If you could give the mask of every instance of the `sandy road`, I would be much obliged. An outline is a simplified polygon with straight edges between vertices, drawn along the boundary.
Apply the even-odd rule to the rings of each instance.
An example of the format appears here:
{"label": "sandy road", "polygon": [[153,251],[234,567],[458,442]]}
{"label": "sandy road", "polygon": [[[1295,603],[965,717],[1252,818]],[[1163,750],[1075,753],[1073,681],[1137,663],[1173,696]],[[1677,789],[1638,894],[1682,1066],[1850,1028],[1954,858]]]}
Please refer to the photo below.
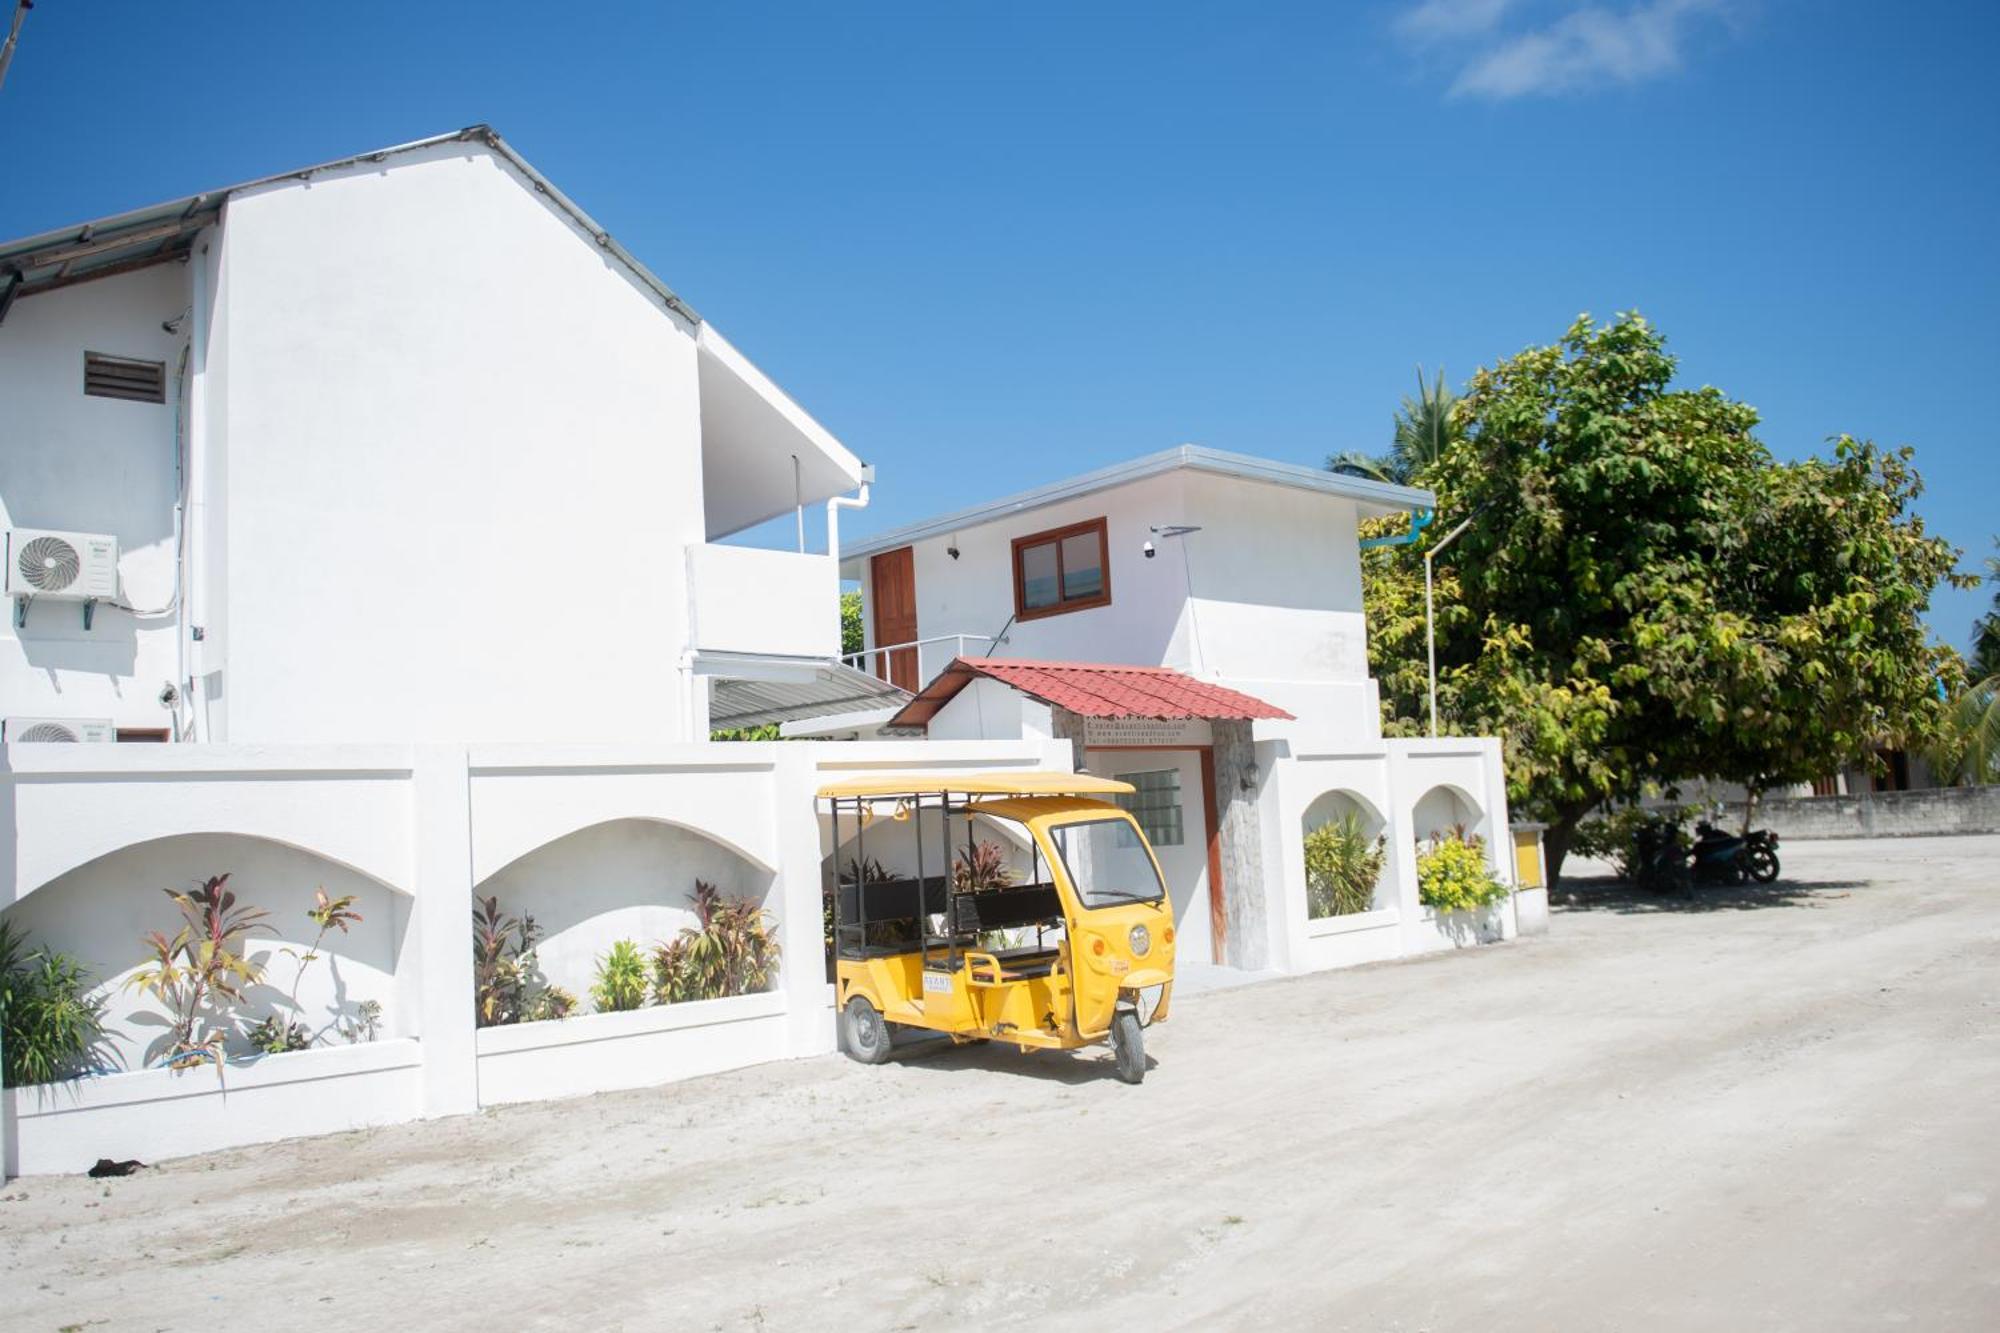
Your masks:
{"label": "sandy road", "polygon": [[521,1328],[1239,1327],[1274,1323],[1332,1329],[2000,1327],[2000,838],[1788,845],[1782,883],[1685,911],[1590,890],[1540,941],[1200,995],[1148,1035],[1157,1066],[1140,1089],[1117,1084],[1099,1062],[969,1050],[868,1070],[831,1057],[635,1092],[190,1159],[120,1181],[34,1178],[0,1187],[0,1326]]}

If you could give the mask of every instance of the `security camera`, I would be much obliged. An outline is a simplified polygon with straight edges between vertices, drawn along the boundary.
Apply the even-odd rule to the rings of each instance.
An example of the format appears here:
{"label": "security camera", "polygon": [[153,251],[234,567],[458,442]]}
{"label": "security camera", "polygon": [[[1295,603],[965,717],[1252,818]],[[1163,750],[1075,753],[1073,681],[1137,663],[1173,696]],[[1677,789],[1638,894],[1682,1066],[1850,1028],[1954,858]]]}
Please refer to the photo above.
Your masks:
{"label": "security camera", "polygon": [[180,695],[178,688],[173,682],[165,682],[156,696],[160,706],[167,709],[173,709],[179,701]]}
{"label": "security camera", "polygon": [[1144,557],[1148,559],[1154,558],[1156,554],[1155,544],[1151,540],[1147,540],[1142,547]]}
{"label": "security camera", "polygon": [[947,551],[948,556],[955,561],[959,559],[961,555],[961,551],[957,545],[954,543],[948,546]]}

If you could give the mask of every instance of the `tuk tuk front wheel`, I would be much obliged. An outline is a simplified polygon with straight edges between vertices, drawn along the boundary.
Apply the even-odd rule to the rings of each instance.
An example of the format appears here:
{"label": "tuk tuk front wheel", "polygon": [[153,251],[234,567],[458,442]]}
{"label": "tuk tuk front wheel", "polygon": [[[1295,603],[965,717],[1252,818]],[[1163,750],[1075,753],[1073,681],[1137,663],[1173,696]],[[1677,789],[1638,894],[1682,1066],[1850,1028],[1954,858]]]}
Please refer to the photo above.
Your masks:
{"label": "tuk tuk front wheel", "polygon": [[881,1063],[887,1059],[891,1048],[891,1039],[886,1020],[865,997],[857,995],[851,998],[843,1010],[842,1025],[843,1046],[847,1054],[858,1062],[871,1065]]}
{"label": "tuk tuk front wheel", "polygon": [[1143,1031],[1136,1011],[1127,1009],[1118,1011],[1113,1020],[1110,1033],[1117,1077],[1127,1084],[1139,1084],[1143,1079],[1146,1067],[1143,1040]]}

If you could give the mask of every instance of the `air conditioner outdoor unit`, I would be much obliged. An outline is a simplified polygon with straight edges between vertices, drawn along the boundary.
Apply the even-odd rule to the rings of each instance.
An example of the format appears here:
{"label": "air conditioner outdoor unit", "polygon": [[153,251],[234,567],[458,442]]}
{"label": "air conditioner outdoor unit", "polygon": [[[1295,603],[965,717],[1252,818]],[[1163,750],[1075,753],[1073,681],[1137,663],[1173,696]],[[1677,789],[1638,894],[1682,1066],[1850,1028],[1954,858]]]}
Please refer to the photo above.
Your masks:
{"label": "air conditioner outdoor unit", "polygon": [[118,542],[115,536],[13,528],[7,534],[5,593],[13,597],[75,601],[114,600],[118,591]]}
{"label": "air conditioner outdoor unit", "polygon": [[12,743],[107,743],[116,741],[116,728],[110,719],[49,718],[45,717],[8,717],[0,725],[0,739]]}

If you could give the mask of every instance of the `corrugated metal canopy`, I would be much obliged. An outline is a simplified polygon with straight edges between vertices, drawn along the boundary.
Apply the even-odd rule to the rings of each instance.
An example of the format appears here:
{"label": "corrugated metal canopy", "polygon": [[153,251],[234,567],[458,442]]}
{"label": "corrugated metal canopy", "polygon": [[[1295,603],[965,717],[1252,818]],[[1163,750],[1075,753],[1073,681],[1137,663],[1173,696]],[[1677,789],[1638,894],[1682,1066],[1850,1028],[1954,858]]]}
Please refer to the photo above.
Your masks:
{"label": "corrugated metal canopy", "polygon": [[228,190],[201,194],[0,245],[0,317],[4,317],[4,305],[13,299],[136,268],[180,258],[188,252],[198,231],[216,221]]}
{"label": "corrugated metal canopy", "polygon": [[711,677],[710,726],[719,730],[733,730],[874,708],[895,709],[907,704],[913,696],[896,686],[845,664],[827,663],[816,670],[812,679],[803,681],[739,678],[718,674]]}

